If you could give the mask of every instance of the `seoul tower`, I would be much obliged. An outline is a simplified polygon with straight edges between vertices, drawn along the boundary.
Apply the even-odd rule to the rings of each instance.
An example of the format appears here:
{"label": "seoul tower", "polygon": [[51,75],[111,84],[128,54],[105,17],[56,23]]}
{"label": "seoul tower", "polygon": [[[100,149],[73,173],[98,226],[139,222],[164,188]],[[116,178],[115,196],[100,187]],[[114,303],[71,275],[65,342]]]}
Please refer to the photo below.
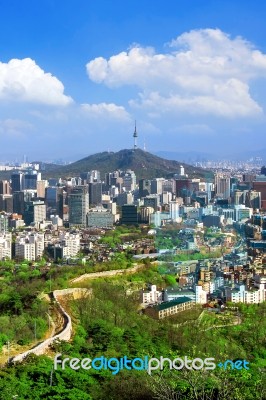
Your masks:
{"label": "seoul tower", "polygon": [[133,136],[134,140],[134,150],[138,149],[137,148],[137,136],[138,138],[136,127],[136,120],[135,123],[135,128]]}

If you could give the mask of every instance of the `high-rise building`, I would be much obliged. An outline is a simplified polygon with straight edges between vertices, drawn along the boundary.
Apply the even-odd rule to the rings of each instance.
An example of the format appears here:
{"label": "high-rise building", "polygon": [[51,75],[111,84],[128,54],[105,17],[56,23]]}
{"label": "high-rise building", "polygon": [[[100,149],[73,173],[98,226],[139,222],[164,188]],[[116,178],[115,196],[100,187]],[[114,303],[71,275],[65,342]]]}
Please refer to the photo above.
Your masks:
{"label": "high-rise building", "polygon": [[191,180],[189,179],[176,179],[176,193],[177,197],[181,197],[184,198],[190,195],[190,188]]}
{"label": "high-rise building", "polygon": [[13,212],[22,215],[24,215],[24,193],[23,191],[19,191],[17,192],[13,192]]}
{"label": "high-rise building", "polygon": [[64,217],[64,210],[66,206],[66,202],[67,194],[63,189],[64,188],[58,188],[58,207],[57,211],[59,216],[63,221]]}
{"label": "high-rise building", "polygon": [[254,209],[260,209],[261,207],[261,193],[257,191],[253,190],[249,190],[246,195],[246,199],[245,203],[246,207],[250,207]]}
{"label": "high-rise building", "polygon": [[133,197],[132,193],[123,192],[125,193],[118,194],[117,199],[116,197],[116,202],[118,206],[129,205],[133,203]]}
{"label": "high-rise building", "polygon": [[156,178],[151,180],[151,194],[162,194],[163,190],[163,182],[166,180],[163,178]]}
{"label": "high-rise building", "polygon": [[224,176],[217,174],[215,176],[215,191],[217,196],[222,198],[223,199],[228,199],[230,196],[230,177]]}
{"label": "high-rise building", "polygon": [[46,218],[46,206],[43,200],[34,200],[32,201],[25,202],[24,220],[26,225],[30,225],[32,223],[40,222],[45,220]]}
{"label": "high-rise building", "polygon": [[170,207],[170,218],[176,223],[179,218],[179,203],[172,201],[169,203]]}
{"label": "high-rise building", "polygon": [[86,226],[86,222],[87,214],[89,211],[89,201],[88,186],[75,186],[69,196],[68,195],[69,215],[69,224],[71,225],[75,225]]}
{"label": "high-rise building", "polygon": [[167,191],[163,191],[161,195],[160,196],[160,200],[161,204],[169,204],[170,201],[172,201],[172,196],[173,196],[172,192]]}
{"label": "high-rise building", "polygon": [[0,183],[0,195],[10,195],[11,190],[9,181],[7,180],[1,180]]}
{"label": "high-rise building", "polygon": [[40,198],[45,198],[45,189],[46,189],[48,185],[48,181],[46,180],[38,180],[37,183],[37,188],[36,186],[37,192],[37,197]]}
{"label": "high-rise building", "polygon": [[247,191],[245,191],[235,190],[233,194],[233,201],[235,205],[240,205],[240,204],[244,205],[246,201],[246,197]]}
{"label": "high-rise building", "polygon": [[155,210],[153,211],[157,211],[158,207],[160,203],[160,196],[155,194],[147,196],[144,199],[144,206],[147,207],[151,207]]}
{"label": "high-rise building", "polygon": [[266,177],[263,175],[261,175],[256,177],[256,181],[253,182],[253,190],[258,191],[256,192],[261,192],[261,208],[265,210],[266,210]]}
{"label": "high-rise building", "polygon": [[150,216],[153,212],[154,214],[154,209],[151,207],[147,207],[144,206],[140,207],[140,219],[142,223],[149,223],[150,219]]}
{"label": "high-rise building", "polygon": [[123,176],[123,186],[125,189],[125,191],[130,192],[135,190],[136,186],[136,176],[133,170],[127,170]]}
{"label": "high-rise building", "polygon": [[141,179],[139,182],[139,197],[141,198],[146,196],[150,194],[151,192],[151,181],[146,179]]}
{"label": "high-rise building", "polygon": [[123,205],[122,208],[122,214],[121,223],[127,225],[134,225],[138,224],[138,213],[137,206],[133,205]]}
{"label": "high-rise building", "polygon": [[176,191],[176,183],[174,179],[165,179],[162,183],[162,191],[165,192],[175,193]]}
{"label": "high-rise building", "polygon": [[24,190],[24,174],[20,171],[14,171],[11,175],[11,183],[12,193],[14,192],[18,192]]}
{"label": "high-rise building", "polygon": [[13,211],[13,196],[11,195],[0,195],[0,211],[4,211],[10,213],[14,212]]}
{"label": "high-rise building", "polygon": [[101,181],[100,176],[100,171],[96,170],[90,170],[92,171],[88,172],[87,177],[87,183],[99,182]]}
{"label": "high-rise building", "polygon": [[29,169],[29,170],[25,172],[24,181],[24,189],[30,189],[37,190],[37,181],[40,181],[41,179],[41,173],[35,170]]}
{"label": "high-rise building", "polygon": [[89,183],[89,199],[90,205],[94,205],[96,206],[101,204],[102,202],[102,183],[100,182],[92,182],[94,183]]}
{"label": "high-rise building", "polygon": [[57,212],[58,206],[58,198],[59,188],[56,186],[48,186],[45,190],[45,201],[48,209],[50,209],[52,213],[55,212]]}

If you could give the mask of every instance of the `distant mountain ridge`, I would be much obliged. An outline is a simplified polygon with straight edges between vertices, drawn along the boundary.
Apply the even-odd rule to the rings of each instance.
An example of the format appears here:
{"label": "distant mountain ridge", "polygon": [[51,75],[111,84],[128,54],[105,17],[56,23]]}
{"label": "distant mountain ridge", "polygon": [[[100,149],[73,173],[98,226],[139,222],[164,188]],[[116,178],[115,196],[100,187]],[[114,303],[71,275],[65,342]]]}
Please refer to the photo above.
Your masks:
{"label": "distant mountain ridge", "polygon": [[61,177],[63,178],[77,176],[82,172],[86,172],[92,170],[99,170],[101,174],[101,178],[104,179],[104,174],[110,172],[117,170],[125,170],[130,169],[134,171],[138,180],[143,178],[150,179],[157,177],[170,177],[174,174],[179,172],[180,165],[183,165],[185,169],[185,173],[192,177],[212,177],[212,172],[173,160],[167,160],[140,149],[133,150],[131,149],[125,149],[117,152],[103,152],[91,155],[75,162],[64,166],[52,165],[46,164],[42,166],[46,168],[45,169],[42,174],[44,178]]}

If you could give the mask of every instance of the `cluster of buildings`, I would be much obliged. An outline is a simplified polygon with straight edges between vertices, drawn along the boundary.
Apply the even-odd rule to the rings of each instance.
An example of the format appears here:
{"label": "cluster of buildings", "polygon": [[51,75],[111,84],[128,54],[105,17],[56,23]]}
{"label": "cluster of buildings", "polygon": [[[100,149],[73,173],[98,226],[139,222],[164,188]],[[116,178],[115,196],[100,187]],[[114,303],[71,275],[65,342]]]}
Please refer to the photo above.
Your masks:
{"label": "cluster of buildings", "polygon": [[[149,284],[145,290],[141,290],[140,297],[140,301],[145,311],[148,307],[148,313],[154,317],[154,309],[156,310],[158,319],[169,314],[166,312],[159,316],[160,305],[164,303],[164,311],[167,307],[171,308],[175,301],[183,299],[187,304],[189,298],[191,302],[189,306],[199,304],[207,306],[211,300],[222,304],[228,302],[236,303],[257,304],[266,301],[266,267],[265,269],[266,257],[263,252],[255,258],[249,256],[247,251],[238,254],[235,247],[232,252],[218,259],[201,260],[195,261],[174,262],[166,259],[158,262],[168,269],[165,271],[176,278],[178,285],[168,287],[159,291],[155,285]],[[181,304],[174,313],[172,309],[171,314],[181,311]],[[239,242],[236,247],[240,247]]]}
{"label": "cluster of buildings", "polygon": [[197,304],[207,304],[207,293],[203,290],[201,286],[197,285],[194,286],[194,289],[186,290],[179,289],[173,290],[173,288],[158,290],[156,285],[149,284],[147,288],[142,290],[140,294],[141,302],[145,314],[157,319],[161,319],[171,315],[173,315],[185,310],[188,310],[192,308]]}
{"label": "cluster of buildings", "polygon": [[218,301],[222,304],[229,302],[235,303],[258,304],[266,301],[266,274],[264,268],[258,269],[253,265],[236,263],[235,265],[224,260],[213,262],[199,262],[190,264],[186,264],[185,268],[179,264],[176,268],[176,274],[179,275],[179,285],[160,290],[157,289],[156,285],[149,284],[146,289],[142,289],[140,293],[140,300],[144,313],[154,318],[160,319],[180,312],[192,308],[197,304],[208,306],[209,302],[213,300]]}
{"label": "cluster of buildings", "polygon": [[24,225],[39,228],[39,224],[56,217],[58,224],[71,227],[89,227],[110,228],[119,221],[123,224],[133,225],[141,223],[146,224],[153,224],[156,228],[171,222],[187,221],[188,225],[218,226],[229,225],[249,219],[255,210],[266,210],[266,172],[262,167],[260,175],[244,174],[240,176],[231,176],[220,172],[215,174],[214,180],[202,179],[192,179],[188,177],[182,164],[172,178],[141,179],[138,183],[135,172],[129,169],[125,171],[118,170],[107,173],[102,181],[99,171],[95,170],[80,173],[80,176],[66,179],[43,179],[37,165],[33,165],[21,170],[14,170],[11,175],[11,181],[5,180],[0,181],[0,211],[22,216],[11,223],[16,228]]}
{"label": "cluster of buildings", "polygon": [[[135,172],[130,169],[107,172],[103,178],[98,170],[81,172],[79,176],[65,179],[43,179],[38,164],[26,164],[12,171],[10,180],[0,180],[0,244],[2,259],[9,256],[9,231],[16,232],[16,241],[25,227],[29,227],[39,233],[48,229],[59,229],[63,227],[70,230],[90,228],[112,229],[115,224],[120,223],[128,225],[149,224],[159,228],[169,223],[181,223],[188,230],[196,230],[205,227],[232,227],[246,234],[254,254],[266,248],[266,221],[263,213],[266,208],[266,168],[262,167],[259,174],[243,171],[236,174],[226,171],[219,171],[214,174],[214,179],[195,179],[189,178],[182,164],[171,178],[158,177],[153,179],[142,179],[138,181]],[[54,252],[63,257],[76,252],[60,240],[55,247]],[[196,240],[187,240],[188,250],[195,250],[197,246]],[[20,246],[32,245],[31,239],[20,237]],[[39,253],[35,249],[35,257]],[[33,254],[33,249],[27,252]]]}
{"label": "cluster of buildings", "polygon": [[80,251],[81,247],[80,234],[75,232],[58,231],[54,234],[38,231],[26,231],[18,232],[12,236],[12,233],[0,231],[0,259],[10,259],[14,258],[18,260],[22,260],[35,261],[39,259],[44,255],[44,251],[56,260],[59,259],[66,259],[76,257]]}

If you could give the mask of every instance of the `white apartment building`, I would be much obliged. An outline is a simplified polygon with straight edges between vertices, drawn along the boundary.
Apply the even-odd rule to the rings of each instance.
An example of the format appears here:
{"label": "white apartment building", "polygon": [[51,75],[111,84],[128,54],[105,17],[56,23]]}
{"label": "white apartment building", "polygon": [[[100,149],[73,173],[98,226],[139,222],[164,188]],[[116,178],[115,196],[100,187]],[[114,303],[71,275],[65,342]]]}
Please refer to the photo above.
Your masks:
{"label": "white apartment building", "polygon": [[158,303],[175,301],[181,298],[185,297],[198,304],[207,304],[207,293],[203,290],[202,286],[198,285],[195,286],[195,290],[189,289],[188,290],[178,289],[177,290],[173,288],[173,290],[169,289],[164,291],[158,291],[155,285],[150,285],[148,290],[141,290],[141,303],[145,305]]}
{"label": "white apartment building", "polygon": [[23,259],[31,261],[34,261],[40,257],[42,257],[44,249],[44,234],[40,233],[31,233],[27,235],[24,235],[26,234],[21,235],[16,238],[15,247],[15,257],[19,259]]}
{"label": "white apartment building", "polygon": [[258,286],[251,289],[247,290],[244,285],[240,285],[238,289],[227,288],[226,291],[226,297],[227,301],[232,301],[230,302],[236,303],[240,302],[250,304],[256,304],[264,302],[266,299],[266,292],[265,285],[261,282]]}
{"label": "white apartment building", "polygon": [[59,236],[59,242],[56,247],[59,248],[63,249],[62,252],[62,256],[59,258],[64,258],[73,257],[77,255],[80,250],[80,235],[77,233],[61,232]]}
{"label": "white apartment building", "polygon": [[11,233],[0,233],[0,260],[6,259],[7,258],[11,259],[12,257],[11,249],[12,247],[12,237]]}
{"label": "white apartment building", "polygon": [[195,287],[195,291],[196,297],[195,302],[198,304],[206,304],[207,302],[207,293],[204,289],[203,291],[203,287],[199,285],[196,285]]}
{"label": "white apartment building", "polygon": [[160,303],[163,301],[163,292],[157,290],[157,289],[156,285],[150,285],[148,290],[141,290],[141,294],[140,292],[141,298],[141,303],[145,305],[149,304]]}

